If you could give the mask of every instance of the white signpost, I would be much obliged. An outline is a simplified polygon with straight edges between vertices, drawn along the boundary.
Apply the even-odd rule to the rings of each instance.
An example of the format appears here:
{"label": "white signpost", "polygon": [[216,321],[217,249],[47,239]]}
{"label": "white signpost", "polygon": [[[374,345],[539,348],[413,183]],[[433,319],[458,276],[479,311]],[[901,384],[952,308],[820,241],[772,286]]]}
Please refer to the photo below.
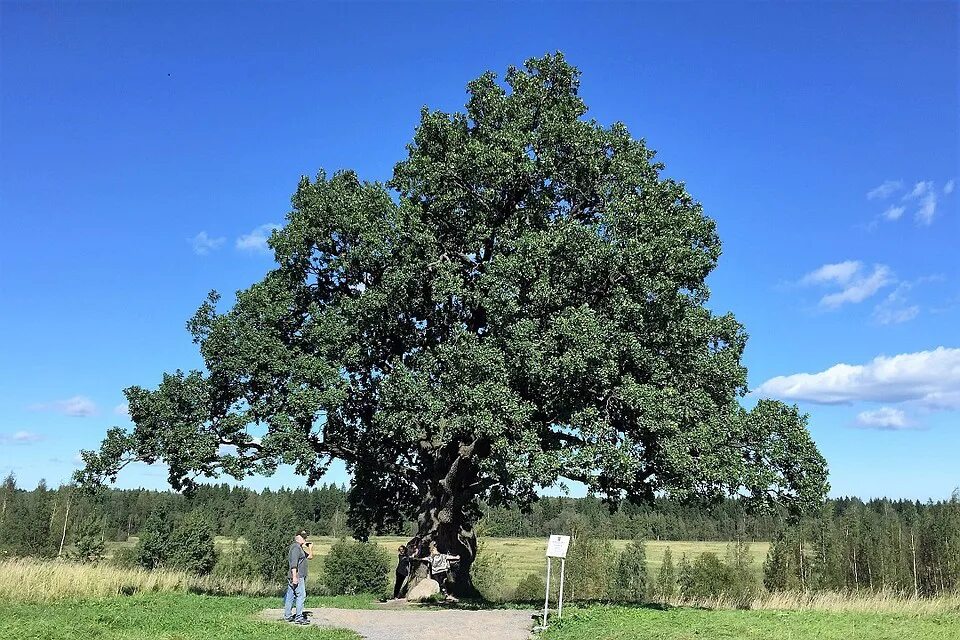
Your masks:
{"label": "white signpost", "polygon": [[565,560],[571,536],[551,535],[549,539],[546,553],[547,561],[545,600],[542,627],[546,629],[549,606],[549,598],[551,582],[551,567],[553,558],[559,558],[561,561],[561,571],[558,604],[558,618],[562,618],[562,609],[565,567]]}

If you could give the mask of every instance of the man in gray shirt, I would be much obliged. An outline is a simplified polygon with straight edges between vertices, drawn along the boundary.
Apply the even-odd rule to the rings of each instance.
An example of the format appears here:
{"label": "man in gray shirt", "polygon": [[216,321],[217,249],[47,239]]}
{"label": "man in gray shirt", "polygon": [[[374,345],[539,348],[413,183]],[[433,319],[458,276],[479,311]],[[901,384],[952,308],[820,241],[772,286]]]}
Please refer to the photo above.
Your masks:
{"label": "man in gray shirt", "polygon": [[[297,624],[308,624],[303,614],[304,603],[306,595],[305,584],[308,573],[308,560],[313,557],[311,545],[307,540],[308,534],[304,529],[297,533],[288,550],[288,571],[287,576],[288,586],[284,600],[284,616],[287,621]],[[292,614],[294,599],[296,603],[296,615]]]}

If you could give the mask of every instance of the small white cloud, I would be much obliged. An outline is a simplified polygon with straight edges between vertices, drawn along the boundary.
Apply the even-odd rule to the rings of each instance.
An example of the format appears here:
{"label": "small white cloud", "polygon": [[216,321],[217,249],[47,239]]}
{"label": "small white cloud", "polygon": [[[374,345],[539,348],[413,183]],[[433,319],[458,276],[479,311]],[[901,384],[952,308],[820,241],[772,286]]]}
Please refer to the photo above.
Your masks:
{"label": "small white cloud", "polygon": [[951,194],[954,190],[955,186],[955,180],[951,179],[944,185],[943,190],[943,194],[947,195]]}
{"label": "small white cloud", "polygon": [[882,215],[886,220],[893,221],[900,219],[905,211],[905,207],[901,206],[895,206],[891,205],[887,210],[886,209]]}
{"label": "small white cloud", "polygon": [[880,356],[863,365],[837,364],[817,373],[801,373],[771,378],[758,387],[754,393],[760,396],[824,404],[846,404],[862,401],[885,403],[910,402],[926,410],[943,410],[960,409],[960,348],[941,347],[932,350],[901,354],[892,357]]}
{"label": "small white cloud", "polygon": [[93,415],[97,412],[97,408],[94,402],[85,396],[79,395],[67,399],[49,403],[44,403],[31,405],[29,409],[40,411],[55,411],[69,416],[78,417],[87,417]]}
{"label": "small white cloud", "polygon": [[857,423],[862,427],[885,430],[898,430],[912,428],[915,426],[907,417],[904,411],[889,407],[883,407],[876,410],[859,412],[857,416]]}
{"label": "small white cloud", "polygon": [[200,255],[206,255],[222,246],[226,239],[223,237],[210,237],[206,231],[202,231],[188,240],[192,247],[195,254]]}
{"label": "small white cloud", "polygon": [[897,191],[903,188],[903,182],[900,180],[887,180],[867,193],[867,198],[871,200],[876,199],[883,199],[888,197]]}
{"label": "small white cloud", "polygon": [[905,282],[899,285],[880,303],[874,308],[874,318],[880,324],[886,325],[903,323],[913,319],[919,315],[920,307],[915,304],[911,304],[906,294],[914,285]]}
{"label": "small white cloud", "polygon": [[126,417],[129,417],[129,408],[128,403],[122,403],[113,408],[113,414]]}
{"label": "small white cloud", "polygon": [[801,279],[801,283],[806,285],[828,283],[846,284],[859,272],[862,267],[862,263],[858,261],[843,261],[845,262],[824,265],[813,271],[807,274]]}
{"label": "small white cloud", "polygon": [[18,445],[27,445],[42,441],[44,438],[38,434],[22,430],[21,430],[9,435],[0,434],[0,442]]}
{"label": "small white cloud", "polygon": [[259,226],[249,233],[242,235],[236,239],[236,248],[240,250],[270,255],[271,252],[267,243],[272,231],[282,228],[282,226],[272,223]]}
{"label": "small white cloud", "polygon": [[847,303],[858,303],[870,297],[885,286],[895,281],[892,273],[887,265],[877,264],[868,272],[861,261],[848,260],[838,263],[826,264],[800,278],[799,284],[805,286],[816,285],[830,287],[839,287],[838,291],[826,294],[820,299],[820,306],[829,309],[835,309]]}
{"label": "small white cloud", "polygon": [[903,200],[907,200],[916,202],[917,208],[914,214],[914,218],[918,224],[926,226],[931,224],[935,216],[938,200],[936,190],[932,181],[921,181],[916,183],[911,192],[903,196]]}

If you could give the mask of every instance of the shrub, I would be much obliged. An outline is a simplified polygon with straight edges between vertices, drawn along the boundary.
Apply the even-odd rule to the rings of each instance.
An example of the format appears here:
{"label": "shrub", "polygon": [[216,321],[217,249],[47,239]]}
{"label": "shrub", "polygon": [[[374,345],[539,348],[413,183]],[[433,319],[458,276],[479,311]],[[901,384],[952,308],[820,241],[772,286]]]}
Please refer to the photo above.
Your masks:
{"label": "shrub", "polygon": [[502,600],[507,595],[504,591],[505,571],[505,560],[503,555],[486,549],[482,540],[479,545],[477,555],[471,567],[471,575],[474,586],[484,599],[494,601]]}
{"label": "shrub", "polygon": [[154,569],[163,566],[168,559],[170,538],[172,532],[169,513],[164,507],[157,507],[150,514],[140,533],[139,539],[136,547],[137,553],[137,564],[147,569]]}
{"label": "shrub", "polygon": [[514,600],[518,602],[525,602],[538,601],[543,599],[546,591],[546,585],[544,580],[539,574],[533,573],[529,573],[519,581],[514,594]]}
{"label": "shrub", "polygon": [[571,541],[567,559],[567,577],[569,600],[604,599],[608,597],[612,571],[616,561],[616,555],[610,540],[597,535],[582,533],[575,533]]}
{"label": "shrub", "polygon": [[116,549],[110,557],[110,563],[117,567],[126,569],[135,568],[140,568],[140,550],[135,546],[127,546]]}
{"label": "shrub", "polygon": [[646,597],[647,587],[647,571],[644,541],[635,540],[628,543],[624,550],[618,555],[613,570],[610,588],[610,597],[620,602],[636,602],[641,601]]}
{"label": "shrub", "polygon": [[249,546],[249,550],[262,578],[275,583],[285,584],[288,568],[288,550],[296,530],[295,517],[292,509],[288,503],[283,502],[274,507],[258,509],[254,518],[244,532]]}
{"label": "shrub", "polygon": [[256,579],[261,578],[261,571],[259,566],[248,546],[235,540],[226,548],[220,550],[216,555],[216,561],[212,570],[212,576],[219,580],[233,580]]}
{"label": "shrub", "polygon": [[203,512],[192,511],[183,517],[170,535],[167,547],[168,563],[171,567],[196,574],[203,575],[210,573],[215,563],[215,554],[213,530],[213,525]]}
{"label": "shrub", "polygon": [[676,571],[672,559],[671,549],[667,547],[664,552],[662,563],[657,578],[655,590],[656,597],[662,601],[668,601],[673,598],[676,593]]}
{"label": "shrub", "polygon": [[76,541],[74,545],[75,549],[72,557],[81,563],[97,562],[104,556],[105,546],[100,520],[95,515],[91,515],[81,522],[78,528]]}
{"label": "shrub", "polygon": [[740,543],[729,549],[726,564],[714,553],[703,553],[691,564],[685,563],[679,577],[681,596],[686,599],[697,600],[707,600],[724,599],[738,607],[747,606],[757,594],[758,588],[757,582],[750,567],[749,549],[746,544]]}
{"label": "shrub", "polygon": [[383,594],[387,589],[387,573],[390,568],[391,559],[387,552],[374,543],[351,541],[341,539],[333,545],[323,560],[324,583],[328,592],[334,595],[346,595],[362,593]]}

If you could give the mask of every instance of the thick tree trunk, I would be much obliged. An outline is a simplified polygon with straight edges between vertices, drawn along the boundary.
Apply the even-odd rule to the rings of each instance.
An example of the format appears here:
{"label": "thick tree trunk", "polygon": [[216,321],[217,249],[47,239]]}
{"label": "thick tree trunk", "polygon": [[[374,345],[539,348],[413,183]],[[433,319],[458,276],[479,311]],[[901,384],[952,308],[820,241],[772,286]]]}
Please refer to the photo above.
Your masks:
{"label": "thick tree trunk", "polygon": [[[439,455],[434,467],[435,471],[426,482],[426,490],[422,498],[418,514],[418,530],[419,548],[415,549],[415,557],[424,558],[428,556],[431,542],[436,544],[439,552],[460,557],[451,563],[445,587],[448,592],[459,597],[479,597],[469,572],[477,554],[477,541],[473,525],[472,509],[477,479],[473,457],[476,453],[476,443],[448,447],[444,455]],[[429,576],[429,565],[425,562],[418,562],[412,569],[408,584],[408,589]]]}

